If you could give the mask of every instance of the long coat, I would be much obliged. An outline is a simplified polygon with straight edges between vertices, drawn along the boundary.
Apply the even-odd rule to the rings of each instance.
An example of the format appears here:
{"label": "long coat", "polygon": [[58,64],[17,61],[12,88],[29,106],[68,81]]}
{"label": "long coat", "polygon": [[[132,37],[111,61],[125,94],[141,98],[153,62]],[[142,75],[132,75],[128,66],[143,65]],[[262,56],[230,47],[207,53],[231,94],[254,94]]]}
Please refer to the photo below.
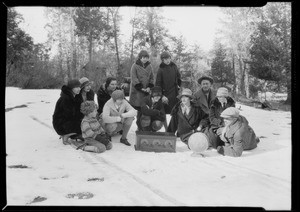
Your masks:
{"label": "long coat", "polygon": [[81,117],[79,116],[78,109],[78,103],[75,98],[73,94],[71,89],[64,85],[63,87],[62,85],[60,97],[56,103],[55,110],[53,115],[53,119],[52,123],[55,130],[59,135],[64,135],[70,133],[74,133],[81,134],[81,127],[80,129],[81,121]]}
{"label": "long coat", "polygon": [[195,130],[201,125],[205,128],[206,127],[207,127],[209,123],[208,116],[201,108],[201,107],[191,102],[191,110],[190,110],[188,115],[186,116],[182,113],[181,106],[181,102],[180,102],[176,104],[172,110],[171,115],[171,119],[167,129],[167,132],[171,132],[175,133],[177,130],[177,136],[180,137],[183,142],[187,142],[188,137],[186,137],[186,134],[189,134]]}
{"label": "long coat", "polygon": [[[109,93],[105,87],[105,84],[103,84],[99,89],[97,93],[98,106],[99,106],[97,111],[98,111],[99,115],[100,114],[103,112],[103,108],[106,102],[111,98],[111,94],[109,94]],[[116,89],[117,90],[121,90],[118,86]]]}
{"label": "long coat", "polygon": [[167,97],[169,101],[168,105],[165,108],[165,110],[166,114],[170,114],[172,109],[179,101],[177,98],[179,92],[178,90],[181,85],[181,76],[179,71],[175,63],[172,62],[168,65],[162,62],[160,65],[157,73],[155,85],[161,87],[163,95]]}
{"label": "long coat", "polygon": [[140,89],[145,88],[149,87],[150,88],[154,86],[154,80],[153,69],[149,61],[147,61],[144,65],[139,59],[132,65],[131,72],[131,82],[130,87],[129,102],[132,106],[136,107],[140,107],[144,97],[149,94]]}
{"label": "long coat", "polygon": [[210,89],[208,97],[208,100],[207,98],[205,94],[204,94],[202,89],[199,90],[194,94],[195,98],[195,100],[200,107],[202,108],[205,113],[209,114],[210,107],[211,105],[211,101],[216,97],[215,93],[216,92],[211,89]]}
{"label": "long coat", "polygon": [[[82,120],[84,116],[80,111],[81,103],[84,102],[82,95],[83,89],[81,89],[80,93],[75,96],[76,106],[76,112],[80,118],[80,120]],[[95,94],[93,90],[91,89],[90,91],[86,93],[86,101],[94,101],[94,98]]]}
{"label": "long coat", "polygon": [[219,129],[217,128],[223,127],[225,126],[224,121],[224,120],[220,115],[226,108],[231,107],[235,107],[235,103],[233,99],[230,97],[226,97],[227,101],[227,102],[225,105],[225,107],[222,106],[217,97],[211,101],[210,113],[209,111],[210,128],[211,128],[214,130]]}
{"label": "long coat", "polygon": [[252,128],[250,127],[248,122],[246,118],[240,115],[236,122],[230,125],[229,126],[226,130],[224,136],[227,141],[225,144],[224,149],[224,155],[235,157],[238,157],[242,155],[243,150],[249,150],[253,149],[257,147],[257,141],[256,136]]}

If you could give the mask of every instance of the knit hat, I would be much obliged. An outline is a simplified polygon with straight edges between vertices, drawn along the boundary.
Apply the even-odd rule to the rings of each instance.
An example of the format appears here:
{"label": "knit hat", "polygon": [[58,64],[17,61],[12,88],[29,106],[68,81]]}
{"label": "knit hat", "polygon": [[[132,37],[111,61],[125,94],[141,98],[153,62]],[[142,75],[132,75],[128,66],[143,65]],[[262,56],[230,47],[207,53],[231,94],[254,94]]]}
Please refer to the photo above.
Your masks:
{"label": "knit hat", "polygon": [[138,58],[141,59],[143,57],[148,57],[149,59],[149,55],[147,51],[145,50],[141,50],[139,54],[138,53]]}
{"label": "knit hat", "polygon": [[186,96],[191,98],[192,99],[196,98],[194,97],[191,90],[187,88],[184,88],[181,93],[182,94],[180,94],[176,97],[179,99],[181,99],[182,96]]}
{"label": "knit hat", "polygon": [[157,96],[162,96],[162,90],[160,86],[155,86],[151,88],[151,95],[152,97]]}
{"label": "knit hat", "polygon": [[167,52],[166,51],[164,52],[160,55],[161,60],[169,58],[171,58],[171,55]]}
{"label": "knit hat", "polygon": [[212,85],[213,83],[213,79],[210,77],[206,76],[202,76],[202,77],[198,79],[198,83],[201,84],[202,81],[205,80],[209,80]]}
{"label": "knit hat", "polygon": [[93,83],[91,82],[90,82],[88,78],[84,77],[83,76],[80,80],[79,78],[79,82],[81,83],[80,89],[81,87],[81,89],[88,85],[91,85]]}
{"label": "knit hat", "polygon": [[125,97],[124,92],[121,90],[115,90],[111,95],[112,99],[115,101],[118,99],[124,99]]}
{"label": "knit hat", "polygon": [[72,89],[76,87],[80,87],[81,83],[78,81],[80,80],[74,79],[70,80],[69,80],[67,84],[67,88],[68,86],[71,90]]}
{"label": "knit hat", "polygon": [[157,131],[161,129],[163,125],[163,122],[159,121],[160,120],[156,120],[152,122],[151,126],[153,130]]}
{"label": "knit hat", "polygon": [[217,91],[216,97],[217,96],[218,97],[223,96],[227,97],[228,95],[228,89],[224,87],[220,87]]}
{"label": "knit hat", "polygon": [[81,113],[85,115],[87,115],[91,113],[96,109],[98,109],[98,108],[97,104],[93,101],[84,101],[86,102],[82,102],[80,108]]}
{"label": "knit hat", "polygon": [[238,118],[239,116],[239,110],[237,108],[233,107],[228,107],[230,108],[225,109],[221,114],[220,116],[224,118],[230,119],[231,118]]}

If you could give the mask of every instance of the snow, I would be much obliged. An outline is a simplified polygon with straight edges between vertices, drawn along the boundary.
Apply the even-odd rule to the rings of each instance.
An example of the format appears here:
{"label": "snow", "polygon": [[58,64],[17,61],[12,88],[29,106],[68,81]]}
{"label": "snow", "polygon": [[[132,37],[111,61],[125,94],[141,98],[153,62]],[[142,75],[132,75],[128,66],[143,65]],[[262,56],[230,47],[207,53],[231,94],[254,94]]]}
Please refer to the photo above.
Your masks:
{"label": "snow", "polygon": [[[5,105],[6,109],[21,105],[27,105],[27,107],[15,108],[5,113],[6,129],[6,139],[7,205],[12,206],[24,205],[63,206],[185,206],[231,206],[262,207],[267,210],[291,210],[291,112],[269,111],[236,104],[241,107],[241,114],[245,116],[258,136],[263,136],[256,149],[249,151],[244,151],[241,158],[233,158],[220,155],[214,150],[207,150],[204,157],[191,157],[192,152],[178,138],[176,153],[160,153],[135,151],[133,146],[135,142],[135,121],[130,130],[128,138],[132,146],[128,147],[119,142],[120,136],[113,137],[113,149],[100,154],[86,152],[64,145],[52,127],[52,116],[56,102],[60,93],[60,89],[50,90],[24,90],[11,87],[6,87]],[[91,199],[67,198],[68,194],[76,194],[81,192],[89,192],[94,195]],[[44,201],[32,202],[36,197],[46,197]],[[29,168],[9,168],[14,165],[25,165]],[[87,181],[91,178],[104,178],[98,181]]]}

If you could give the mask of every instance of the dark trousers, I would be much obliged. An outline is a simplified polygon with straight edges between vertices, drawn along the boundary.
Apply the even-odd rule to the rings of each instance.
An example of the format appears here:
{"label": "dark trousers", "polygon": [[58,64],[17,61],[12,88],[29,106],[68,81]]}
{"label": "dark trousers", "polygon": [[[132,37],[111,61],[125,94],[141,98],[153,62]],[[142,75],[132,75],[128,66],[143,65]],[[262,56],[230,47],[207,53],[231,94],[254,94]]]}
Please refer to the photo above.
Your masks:
{"label": "dark trousers", "polygon": [[215,149],[219,146],[223,146],[224,144],[224,143],[220,138],[214,131],[212,128],[207,128],[204,132],[208,138],[209,140],[209,146],[215,148]]}

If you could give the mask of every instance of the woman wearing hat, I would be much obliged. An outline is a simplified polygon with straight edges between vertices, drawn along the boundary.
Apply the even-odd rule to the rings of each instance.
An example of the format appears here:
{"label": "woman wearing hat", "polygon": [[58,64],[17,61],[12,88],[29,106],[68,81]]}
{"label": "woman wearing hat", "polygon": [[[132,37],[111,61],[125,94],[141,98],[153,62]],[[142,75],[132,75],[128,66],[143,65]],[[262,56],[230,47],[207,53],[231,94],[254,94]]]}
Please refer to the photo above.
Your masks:
{"label": "woman wearing hat", "polygon": [[182,141],[186,144],[188,144],[188,139],[191,134],[196,130],[200,131],[207,127],[209,122],[208,118],[208,114],[203,111],[200,106],[196,105],[193,100],[194,98],[190,89],[183,89],[181,93],[177,98],[180,99],[180,102],[176,104],[172,110],[171,115],[171,119],[168,128],[167,132],[173,132],[173,133],[177,132],[177,136],[181,138]]}
{"label": "woman wearing hat", "polygon": [[81,123],[81,119],[77,112],[76,113],[77,107],[77,103],[74,97],[80,92],[80,88],[81,84],[78,79],[75,79],[68,81],[68,85],[62,85],[60,97],[56,103],[55,110],[53,116],[53,126],[58,135],[60,135],[62,139],[64,144],[68,144],[68,138],[73,135],[74,136],[81,135],[81,131],[80,127]]}
{"label": "woman wearing hat", "polygon": [[212,83],[213,85],[213,80],[212,78],[207,76],[204,76],[198,79],[198,83],[201,85],[201,89],[195,93],[195,100],[197,103],[197,104],[201,106],[205,113],[209,114],[209,112],[211,104],[211,100],[215,98],[215,92],[211,89]]}
{"label": "woman wearing hat", "polygon": [[223,155],[235,157],[241,157],[243,150],[251,150],[257,147],[257,143],[259,142],[259,138],[257,138],[253,130],[249,125],[249,123],[245,117],[239,114],[239,110],[234,107],[230,107],[221,112],[221,117],[224,118],[225,127],[223,129],[220,137],[224,144],[217,147],[218,153]]}
{"label": "woman wearing hat", "polygon": [[220,87],[217,91],[216,98],[211,101],[211,105],[209,114],[210,126],[206,134],[208,136],[210,144],[213,148],[218,148],[216,147],[223,143],[220,138],[219,136],[221,135],[222,130],[225,125],[224,123],[224,119],[220,116],[222,112],[226,109],[230,107],[235,107],[235,101],[230,97],[228,93],[228,89],[224,87]]}
{"label": "woman wearing hat", "polygon": [[[149,55],[146,50],[142,50],[138,55],[138,58],[136,62],[132,65],[131,72],[131,80],[129,96],[129,102],[140,114],[141,106],[142,102],[145,96],[149,95],[151,87],[155,86],[154,85],[154,79],[153,70],[152,66],[149,61]],[[138,119],[137,121],[137,126],[138,124]]]}
{"label": "woman wearing hat", "polygon": [[127,135],[131,126],[135,116],[137,115],[137,111],[125,100],[124,101],[125,96],[123,91],[121,90],[116,90],[111,94],[111,99],[106,102],[103,108],[102,117],[102,126],[108,135],[112,136],[119,132],[123,132],[121,133],[122,135],[120,141],[122,143],[129,146],[132,145],[128,142],[127,137]]}
{"label": "woman wearing hat", "polygon": [[163,100],[168,102],[168,104],[165,109],[166,113],[166,114],[170,114],[172,109],[178,102],[179,100],[175,97],[178,95],[180,86],[181,86],[181,76],[179,71],[175,63],[171,61],[171,55],[167,52],[163,52],[160,57],[161,57],[161,61],[162,61],[160,65],[157,73],[155,85],[160,87],[162,88]]}
{"label": "woman wearing hat", "polygon": [[150,131],[154,132],[160,130],[163,125],[164,121],[166,120],[166,116],[164,108],[164,104],[162,101],[162,91],[160,87],[156,86],[152,88],[151,89],[151,95],[147,96],[144,100],[142,104],[140,116],[137,117],[139,126],[138,128],[142,131]]}

